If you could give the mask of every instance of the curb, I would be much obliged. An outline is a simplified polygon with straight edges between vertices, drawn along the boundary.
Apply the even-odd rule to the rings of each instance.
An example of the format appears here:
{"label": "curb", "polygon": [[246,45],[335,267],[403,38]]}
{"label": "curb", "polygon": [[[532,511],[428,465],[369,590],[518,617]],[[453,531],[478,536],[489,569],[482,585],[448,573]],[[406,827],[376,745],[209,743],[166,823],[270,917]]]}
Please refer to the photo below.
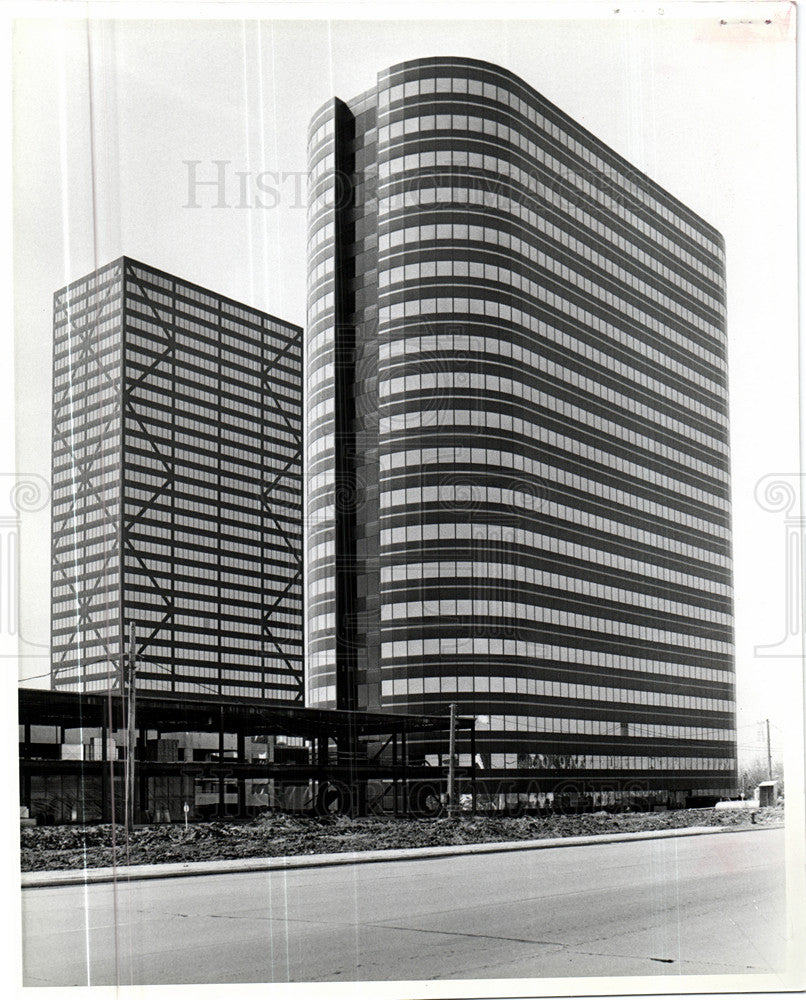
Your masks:
{"label": "curb", "polygon": [[383,862],[397,862],[457,856],[597,845],[646,840],[745,832],[783,828],[783,823],[742,827],[692,827],[678,829],[551,838],[546,839],[353,852],[266,858],[225,859],[216,861],[137,865],[62,871],[21,873],[21,888],[56,887],[222,874],[281,871]]}

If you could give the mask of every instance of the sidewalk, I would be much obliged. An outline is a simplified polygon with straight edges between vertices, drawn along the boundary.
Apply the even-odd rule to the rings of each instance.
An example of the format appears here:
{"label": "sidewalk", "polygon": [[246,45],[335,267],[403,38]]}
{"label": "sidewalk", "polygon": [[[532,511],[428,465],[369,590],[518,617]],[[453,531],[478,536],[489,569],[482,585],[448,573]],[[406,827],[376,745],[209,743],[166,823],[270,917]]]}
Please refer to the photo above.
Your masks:
{"label": "sidewalk", "polygon": [[254,872],[285,871],[307,868],[440,858],[458,855],[481,854],[609,844],[627,841],[645,840],[774,829],[781,829],[783,825],[764,824],[745,827],[692,827],[679,829],[607,834],[506,842],[309,855],[269,858],[249,858],[209,861],[123,866],[63,871],[25,872],[20,875],[22,888],[32,888],[95,884],[150,879]]}

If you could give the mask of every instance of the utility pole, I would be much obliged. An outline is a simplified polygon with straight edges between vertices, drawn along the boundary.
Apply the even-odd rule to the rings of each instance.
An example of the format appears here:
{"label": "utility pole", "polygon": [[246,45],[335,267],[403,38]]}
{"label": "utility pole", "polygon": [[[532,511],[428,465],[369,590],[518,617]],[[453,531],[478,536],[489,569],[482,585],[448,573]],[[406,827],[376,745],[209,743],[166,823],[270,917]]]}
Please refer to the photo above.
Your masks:
{"label": "utility pole", "polygon": [[130,622],[129,631],[129,649],[125,671],[128,690],[127,735],[126,776],[126,808],[127,830],[133,830],[136,799],[135,762],[136,728],[136,647],[135,626],[134,622]]}
{"label": "utility pole", "polygon": [[766,722],[767,757],[768,767],[768,779],[772,781],[771,743],[770,740],[770,721],[767,717]]}
{"label": "utility pole", "polygon": [[449,760],[447,794],[447,807],[449,816],[455,815],[455,779],[456,717],[457,705],[451,702],[450,708],[449,751]]}

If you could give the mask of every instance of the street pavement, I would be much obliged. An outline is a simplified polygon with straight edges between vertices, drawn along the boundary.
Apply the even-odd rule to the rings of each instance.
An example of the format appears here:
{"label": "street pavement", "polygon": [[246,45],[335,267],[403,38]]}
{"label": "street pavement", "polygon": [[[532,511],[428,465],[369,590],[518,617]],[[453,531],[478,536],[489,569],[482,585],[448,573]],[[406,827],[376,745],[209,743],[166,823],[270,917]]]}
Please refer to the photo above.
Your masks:
{"label": "street pavement", "polygon": [[365,981],[609,976],[757,974],[782,971],[785,961],[784,830],[776,829],[736,833],[346,866],[22,889],[24,986]]}

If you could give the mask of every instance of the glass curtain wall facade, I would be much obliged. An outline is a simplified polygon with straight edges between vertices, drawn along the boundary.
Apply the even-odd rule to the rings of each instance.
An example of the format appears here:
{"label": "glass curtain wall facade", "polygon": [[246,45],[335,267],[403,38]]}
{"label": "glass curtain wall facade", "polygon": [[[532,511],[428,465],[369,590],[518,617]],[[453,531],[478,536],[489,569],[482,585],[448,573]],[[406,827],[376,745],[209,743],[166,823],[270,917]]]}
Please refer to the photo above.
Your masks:
{"label": "glass curtain wall facade", "polygon": [[[724,245],[719,233],[510,72],[475,60],[435,58],[404,63],[378,74],[377,85],[351,102],[331,101],[314,116],[309,133],[309,289],[307,351],[307,488],[308,704],[444,714],[450,703],[477,719],[478,761],[489,776],[528,778],[533,788],[664,789],[695,797],[729,793],[736,781]],[[428,762],[443,763],[424,745]]]}
{"label": "glass curtain wall facade", "polygon": [[116,684],[129,623],[135,623],[139,689],[262,697],[301,702],[304,696],[302,630],[302,330],[125,257],[56,293],[54,305],[53,565],[52,676],[54,686],[99,691]]}

